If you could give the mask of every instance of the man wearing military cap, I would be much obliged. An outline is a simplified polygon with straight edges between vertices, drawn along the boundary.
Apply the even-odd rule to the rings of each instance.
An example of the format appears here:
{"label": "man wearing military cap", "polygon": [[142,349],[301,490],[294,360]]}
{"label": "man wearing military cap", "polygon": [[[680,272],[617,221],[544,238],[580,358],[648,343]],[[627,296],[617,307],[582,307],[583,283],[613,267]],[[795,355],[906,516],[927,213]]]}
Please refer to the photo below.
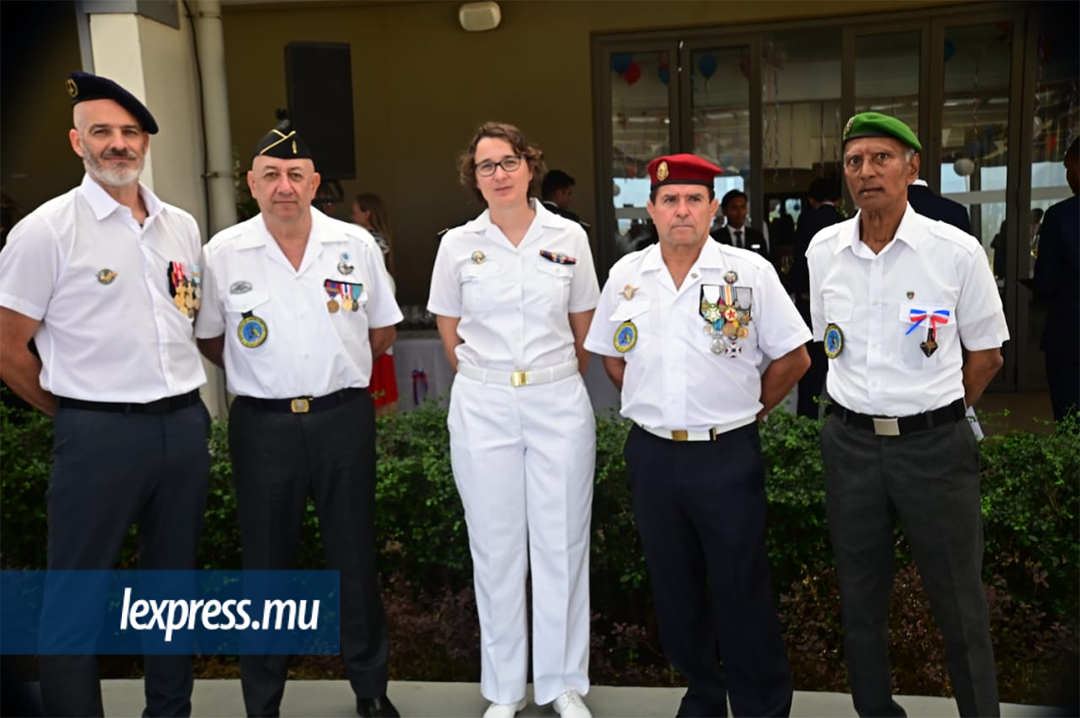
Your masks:
{"label": "man wearing military cap", "polygon": [[[193,319],[200,302],[199,230],[191,214],[161,201],[139,181],[151,139],[159,128],[147,107],[111,79],[74,71],[66,83],[73,106],[72,147],[87,171],[79,187],[42,205],[16,225],[0,258],[0,378],[26,401],[54,418],[54,452],[48,492],[48,569],[112,570],[130,525],[139,525],[139,569],[192,569],[205,505],[209,466],[206,442],[210,418],[198,395],[206,379],[193,339]],[[40,682],[48,715],[103,715],[96,656],[41,655]],[[193,682],[190,656],[145,656],[146,715],[190,715]],[[70,571],[50,574],[55,593],[93,600]],[[47,596],[40,625],[53,625],[54,613],[65,611]],[[27,347],[33,338],[41,360]]]}
{"label": "man wearing military cap", "polygon": [[[230,451],[236,485],[244,569],[294,569],[308,494],[312,494],[318,514],[329,568],[341,571],[341,649],[360,716],[398,716],[386,694],[388,639],[375,566],[374,535],[375,473],[375,418],[368,386],[373,360],[392,345],[401,316],[375,239],[364,228],[332,219],[311,206],[321,180],[307,145],[286,120],[268,133],[257,145],[247,179],[261,214],[217,234],[205,248],[205,297],[195,330],[201,351],[225,370],[229,392],[237,396],[230,410]],[[285,686],[288,656],[241,656],[241,682],[248,715],[277,715]]]}
{"label": "man wearing military cap", "polygon": [[752,251],[710,241],[709,228],[718,205],[712,183],[723,170],[691,154],[655,158],[648,166],[652,187],[647,208],[659,234],[659,243],[623,257],[611,269],[584,346],[603,357],[605,369],[622,394],[621,414],[635,422],[624,446],[636,518],[649,570],[664,653],[690,683],[677,713],[681,716],[726,716],[728,698],[735,715],[776,716],[790,713],[792,682],[769,580],[764,540],[766,510],[763,467],[757,421],[781,401],[810,365],[804,344],[811,337],[769,261]]}
{"label": "man wearing military cap", "polygon": [[1000,346],[1009,337],[996,284],[978,240],[953,226],[918,215],[908,204],[907,189],[919,174],[921,143],[908,126],[893,117],[867,111],[850,118],[843,135],[843,165],[848,188],[859,210],[855,217],[819,231],[807,250],[813,332],[830,359],[826,388],[832,400],[820,439],[825,470],[827,514],[841,592],[845,655],[855,710],[862,716],[905,716],[891,695],[892,679],[888,655],[888,613],[893,581],[893,529],[898,516],[945,640],[946,661],[961,716],[999,716],[995,670],[981,569],[983,547],[977,441],[964,416],[1002,365]]}

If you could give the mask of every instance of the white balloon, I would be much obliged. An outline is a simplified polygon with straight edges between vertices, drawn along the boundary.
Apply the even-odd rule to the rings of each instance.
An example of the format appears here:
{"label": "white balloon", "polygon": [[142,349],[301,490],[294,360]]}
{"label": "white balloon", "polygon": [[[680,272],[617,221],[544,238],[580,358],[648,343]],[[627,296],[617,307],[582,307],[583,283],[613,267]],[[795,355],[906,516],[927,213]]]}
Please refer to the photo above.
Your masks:
{"label": "white balloon", "polygon": [[975,162],[969,158],[963,157],[955,161],[953,167],[956,174],[963,177],[969,176],[973,174],[975,170]]}

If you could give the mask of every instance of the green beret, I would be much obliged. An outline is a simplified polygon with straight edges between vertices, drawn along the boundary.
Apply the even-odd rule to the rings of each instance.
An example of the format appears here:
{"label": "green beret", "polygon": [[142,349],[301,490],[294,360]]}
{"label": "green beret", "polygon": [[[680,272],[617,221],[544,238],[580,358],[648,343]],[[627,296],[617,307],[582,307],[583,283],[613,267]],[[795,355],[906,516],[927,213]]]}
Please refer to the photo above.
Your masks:
{"label": "green beret", "polygon": [[307,145],[295,130],[291,129],[289,121],[284,120],[262,138],[256,147],[253,157],[262,156],[272,157],[280,159],[313,159],[313,155]]}
{"label": "green beret", "polygon": [[866,137],[891,137],[914,149],[918,152],[922,151],[921,143],[913,131],[905,123],[894,117],[874,112],[864,112],[851,117],[845,126],[842,139],[844,145],[851,140]]}

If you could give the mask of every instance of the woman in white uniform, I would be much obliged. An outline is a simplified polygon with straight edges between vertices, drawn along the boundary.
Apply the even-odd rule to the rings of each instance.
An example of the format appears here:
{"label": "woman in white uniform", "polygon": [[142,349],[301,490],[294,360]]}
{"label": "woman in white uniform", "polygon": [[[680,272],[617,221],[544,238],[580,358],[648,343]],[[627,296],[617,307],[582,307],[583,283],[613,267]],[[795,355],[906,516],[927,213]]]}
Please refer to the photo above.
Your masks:
{"label": "woman in white uniform", "polygon": [[512,125],[488,122],[480,127],[459,160],[461,181],[487,208],[481,216],[444,234],[436,259],[428,308],[434,314],[449,363],[456,369],[449,410],[452,470],[466,513],[481,631],[481,693],[491,703],[484,718],[511,718],[525,706],[529,640],[526,613],[526,575],[531,566],[534,699],[539,706],[550,702],[563,718],[591,718],[581,697],[588,693],[590,524],[595,455],[595,417],[582,379],[589,354],[582,348],[599,293],[588,240],[579,224],[551,213],[536,199],[544,170],[543,155]]}

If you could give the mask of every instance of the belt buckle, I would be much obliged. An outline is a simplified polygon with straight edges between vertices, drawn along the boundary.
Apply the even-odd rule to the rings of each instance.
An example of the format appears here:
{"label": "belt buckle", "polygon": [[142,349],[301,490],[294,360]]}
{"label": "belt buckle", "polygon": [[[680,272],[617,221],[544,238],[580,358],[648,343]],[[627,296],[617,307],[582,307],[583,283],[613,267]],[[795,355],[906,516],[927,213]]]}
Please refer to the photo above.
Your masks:
{"label": "belt buckle", "polygon": [[687,430],[675,430],[671,431],[671,441],[680,442],[685,442],[689,439]]}
{"label": "belt buckle", "polygon": [[302,414],[310,412],[310,400],[307,398],[295,398],[291,400],[290,407],[291,412],[295,414]]}
{"label": "belt buckle", "polygon": [[523,370],[512,372],[511,377],[511,383],[513,387],[520,387],[528,384],[528,372]]}
{"label": "belt buckle", "polygon": [[718,437],[717,429],[714,427],[709,429],[709,433],[710,441],[716,441]]}
{"label": "belt buckle", "polygon": [[900,432],[898,418],[892,417],[872,417],[875,435],[882,436],[899,436]]}

